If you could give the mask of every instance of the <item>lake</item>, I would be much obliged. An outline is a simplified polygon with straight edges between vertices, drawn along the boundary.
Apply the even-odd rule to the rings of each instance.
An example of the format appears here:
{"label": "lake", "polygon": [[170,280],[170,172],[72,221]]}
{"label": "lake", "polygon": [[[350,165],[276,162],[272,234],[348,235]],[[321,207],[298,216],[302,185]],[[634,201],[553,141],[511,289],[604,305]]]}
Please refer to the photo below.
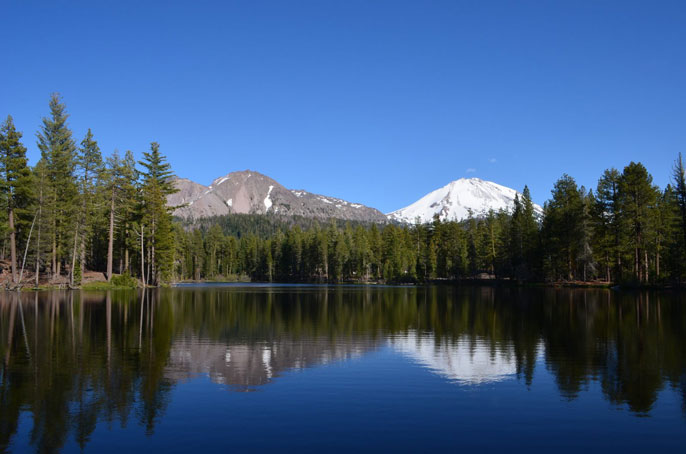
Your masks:
{"label": "lake", "polygon": [[668,292],[622,292],[613,290],[419,287],[216,284],[188,286],[147,291],[4,293],[0,294],[0,450],[12,452],[208,452],[285,450],[292,451],[409,451],[448,450],[477,451],[530,450],[644,451],[655,450],[683,452],[686,441],[686,295]]}

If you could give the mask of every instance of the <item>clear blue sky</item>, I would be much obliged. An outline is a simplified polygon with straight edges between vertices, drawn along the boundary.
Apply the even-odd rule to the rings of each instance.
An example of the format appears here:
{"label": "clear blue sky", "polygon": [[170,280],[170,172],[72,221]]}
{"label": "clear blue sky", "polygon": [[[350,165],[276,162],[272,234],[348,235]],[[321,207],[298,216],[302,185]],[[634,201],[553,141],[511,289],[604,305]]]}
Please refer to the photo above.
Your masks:
{"label": "clear blue sky", "polygon": [[661,187],[666,184],[677,152],[686,152],[686,1],[402,1],[396,0],[169,2],[43,2],[7,0],[2,3],[0,94],[0,115],[12,114],[23,133],[34,164],[38,153],[34,138],[52,91],[61,92],[71,115],[70,124],[79,142],[89,126],[105,152],[130,149],[138,155],[157,140],[177,174],[205,184],[231,171],[249,169],[263,172],[285,185],[360,202],[388,211],[407,205],[426,193],[460,177],[475,176],[519,189],[528,184],[537,203],[545,201],[555,180],[565,171],[592,188],[605,167],[622,167],[632,160],[642,160]]}

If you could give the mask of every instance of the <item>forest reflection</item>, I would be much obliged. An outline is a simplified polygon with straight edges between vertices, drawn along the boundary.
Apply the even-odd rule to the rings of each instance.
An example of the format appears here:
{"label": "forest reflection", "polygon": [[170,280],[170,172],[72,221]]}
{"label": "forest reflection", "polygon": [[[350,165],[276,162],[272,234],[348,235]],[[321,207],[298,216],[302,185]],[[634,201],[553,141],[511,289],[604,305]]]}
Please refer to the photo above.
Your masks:
{"label": "forest reflection", "polygon": [[531,387],[536,367],[544,367],[553,375],[562,398],[574,400],[594,381],[599,383],[604,398],[615,405],[625,405],[636,415],[649,416],[662,390],[678,391],[686,415],[686,299],[682,294],[663,292],[623,293],[606,290],[465,288],[433,287],[190,287],[146,291],[6,293],[0,294],[0,449],[7,450],[24,412],[33,421],[29,440],[38,451],[56,451],[72,436],[83,449],[99,422],[129,424],[136,420],[150,435],[166,411],[174,385],[202,374],[234,391],[258,390],[285,372],[361,356],[375,349],[390,347],[459,386],[473,386],[514,377]]}

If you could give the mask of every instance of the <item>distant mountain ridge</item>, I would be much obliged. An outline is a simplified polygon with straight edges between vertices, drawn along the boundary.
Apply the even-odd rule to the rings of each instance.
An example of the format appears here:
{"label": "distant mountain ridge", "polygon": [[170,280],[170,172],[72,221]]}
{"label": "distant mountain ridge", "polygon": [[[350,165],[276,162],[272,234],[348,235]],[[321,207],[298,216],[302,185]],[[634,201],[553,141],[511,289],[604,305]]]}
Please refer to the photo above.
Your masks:
{"label": "distant mountain ridge", "polygon": [[372,222],[387,222],[386,216],[378,210],[359,204],[332,197],[316,194],[303,190],[290,190],[271,178],[258,172],[247,170],[230,173],[216,179],[208,187],[184,178],[177,178],[172,182],[179,191],[168,197],[168,205],[175,207],[174,216],[193,219],[237,213],[242,214],[274,214],[324,219],[333,218],[355,221]]}
{"label": "distant mountain ridge", "polygon": [[[247,170],[230,173],[215,179],[208,187],[184,178],[176,178],[173,183],[179,192],[168,196],[168,205],[175,207],[174,215],[187,219],[196,219],[233,214],[272,214],[320,219],[336,218],[344,220],[379,223],[389,222],[414,223],[418,219],[422,223],[431,222],[436,214],[442,221],[467,219],[470,215],[478,217],[486,215],[490,211],[513,210],[515,196],[519,194],[516,190],[488,181],[477,178],[464,178],[456,180],[426,195],[407,207],[392,212],[385,215],[378,210],[364,205],[301,190],[288,189],[273,179],[256,171]],[[540,206],[533,205],[539,215],[543,212]]]}
{"label": "distant mountain ridge", "polygon": [[[389,219],[401,222],[414,223],[418,218],[421,223],[431,222],[436,214],[442,221],[455,220],[460,221],[468,218],[472,215],[478,217],[486,215],[490,211],[513,210],[515,195],[522,196],[516,190],[488,181],[477,178],[461,178],[450,183],[443,187],[431,192],[407,207],[392,212],[387,215]],[[542,208],[534,203],[534,208],[538,214],[542,214]]]}

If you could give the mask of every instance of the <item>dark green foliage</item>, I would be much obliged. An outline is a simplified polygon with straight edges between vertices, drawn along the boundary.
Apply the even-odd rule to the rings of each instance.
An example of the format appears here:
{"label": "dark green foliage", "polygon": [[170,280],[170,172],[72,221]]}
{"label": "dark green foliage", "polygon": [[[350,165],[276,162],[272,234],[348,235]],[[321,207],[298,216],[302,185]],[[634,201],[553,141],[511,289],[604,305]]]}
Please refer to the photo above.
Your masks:
{"label": "dark green foliage", "polygon": [[58,94],[53,94],[50,100],[50,116],[43,118],[43,123],[38,136],[38,146],[41,151],[41,159],[44,163],[45,173],[44,190],[42,206],[42,215],[46,222],[44,232],[49,234],[48,245],[51,258],[50,269],[53,277],[58,277],[66,264],[72,250],[73,234],[76,228],[78,207],[78,187],[75,173],[76,161],[76,146],[72,138],[72,134],[67,125],[68,116],[66,112],[66,106],[62,103]]}
{"label": "dark green foliage", "polygon": [[673,272],[680,281],[683,276],[686,266],[686,165],[680,152],[673,168],[673,195],[669,200],[671,205],[675,208],[676,212],[674,213],[677,217],[674,226],[677,230],[679,236],[675,243],[677,247],[677,251],[673,251],[672,253],[676,267]]}
{"label": "dark green foliage", "polygon": [[131,276],[128,272],[118,275],[114,275],[111,280],[111,284],[115,287],[126,288],[133,288],[137,287],[138,283],[136,279]]}
{"label": "dark green foliage", "polygon": [[167,196],[177,191],[171,182],[172,173],[170,165],[159,151],[159,143],[151,142],[151,151],[143,153],[144,159],[138,163],[143,166],[144,170],[141,174],[140,222],[148,227],[147,241],[149,254],[148,261],[150,269],[146,273],[150,277],[145,281],[155,285],[169,277],[173,266],[174,254],[174,240],[172,226],[171,210],[167,205]]}
{"label": "dark green foliage", "polygon": [[609,169],[604,172],[598,183],[596,192],[595,203],[593,210],[595,233],[597,239],[596,258],[601,266],[606,280],[617,280],[621,278],[622,256],[621,247],[624,240],[620,219],[620,184],[621,174],[615,169]]}
{"label": "dark green foliage", "polygon": [[12,117],[8,116],[0,128],[0,173],[2,177],[0,181],[0,189],[8,206],[13,208],[16,216],[15,225],[18,231],[26,232],[30,226],[34,214],[31,205],[34,195],[32,174],[26,156],[26,149],[21,142],[22,134],[15,129]]}
{"label": "dark green foliage", "polygon": [[79,193],[77,197],[80,201],[77,216],[77,222],[75,232],[75,249],[78,244],[78,252],[81,274],[85,269],[86,263],[92,263],[96,261],[93,244],[88,241],[102,236],[94,234],[96,229],[104,227],[102,221],[104,212],[102,204],[103,198],[98,193],[102,186],[102,180],[104,176],[104,167],[100,149],[89,128],[81,144],[76,159],[76,174],[79,184]]}
{"label": "dark green foliage", "polygon": [[[77,149],[67,124],[66,108],[56,93],[50,100],[50,110],[37,135],[41,157],[32,170],[27,166],[26,153],[10,116],[0,130],[0,203],[0,234],[13,245],[13,264],[20,250],[30,250],[27,262],[45,278],[78,284],[85,270],[99,271],[127,287],[133,276],[152,286],[177,279],[250,279],[262,281],[317,282],[417,282],[487,278],[509,279],[517,282],[555,281],[590,281],[650,283],[680,283],[686,275],[686,169],[680,154],[673,167],[673,183],[660,192],[642,163],[631,163],[620,172],[612,168],[603,173],[594,192],[578,186],[573,178],[565,174],[556,182],[542,214],[537,211],[526,186],[511,208],[458,222],[445,222],[436,217],[431,223],[411,225],[390,223],[382,225],[334,220],[324,222],[309,218],[272,215],[230,215],[191,221],[173,218],[166,198],[175,191],[172,170],[155,141],[138,164],[129,150],[122,158],[116,151],[104,161],[90,129]],[[27,248],[28,231],[35,216],[35,234]]]}
{"label": "dark green foliage", "polygon": [[624,226],[631,240],[631,244],[627,249],[627,256],[633,264],[632,269],[634,279],[639,282],[647,282],[649,277],[648,241],[653,227],[652,222],[655,212],[659,189],[652,185],[652,178],[642,164],[631,162],[624,170],[620,182],[620,204]]}
{"label": "dark green foliage", "polygon": [[27,164],[26,149],[20,141],[22,134],[16,130],[12,117],[8,116],[5,122],[0,127],[0,191],[7,216],[7,233],[10,239],[12,281],[16,284],[18,277],[17,242],[21,242],[26,237],[32,217],[30,208],[32,200],[32,182],[31,171]]}
{"label": "dark green foliage", "polygon": [[555,184],[552,194],[552,198],[546,205],[544,210],[543,233],[547,278],[551,280],[576,279],[576,263],[580,250],[582,239],[583,204],[582,195],[574,179],[565,173]]}
{"label": "dark green foliage", "polygon": [[[252,234],[263,239],[267,239],[279,233],[284,233],[297,225],[304,230],[321,228],[321,220],[299,216],[286,216],[270,213],[265,215],[257,214],[235,214],[197,219],[174,218],[175,222],[181,225],[185,230],[196,229],[206,230],[215,225],[219,226],[224,234],[240,237]],[[358,221],[348,221],[333,219],[327,222],[332,223],[337,227],[343,227],[348,223],[354,227],[358,226],[371,227],[372,224]]]}

